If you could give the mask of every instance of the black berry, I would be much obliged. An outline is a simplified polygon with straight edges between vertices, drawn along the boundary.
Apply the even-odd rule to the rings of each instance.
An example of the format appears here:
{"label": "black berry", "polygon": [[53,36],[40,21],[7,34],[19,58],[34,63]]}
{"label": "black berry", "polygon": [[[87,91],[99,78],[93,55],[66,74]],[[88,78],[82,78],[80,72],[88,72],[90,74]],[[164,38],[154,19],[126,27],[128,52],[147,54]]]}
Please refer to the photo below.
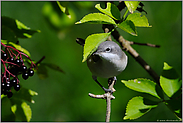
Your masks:
{"label": "black berry", "polygon": [[28,75],[31,76],[35,75],[34,74],[34,71],[31,69],[28,70]]}
{"label": "black berry", "polygon": [[5,89],[5,83],[3,81],[1,84],[1,89]]}
{"label": "black berry", "polygon": [[7,77],[6,80],[9,81],[11,79]]}
{"label": "black berry", "polygon": [[17,84],[17,78],[16,80],[15,78],[10,81],[10,82],[12,86],[16,86]]}
{"label": "black berry", "polygon": [[10,98],[12,97],[13,93],[11,92],[7,92],[7,97]]}
{"label": "black berry", "polygon": [[29,76],[28,73],[24,73],[23,72],[22,77],[24,80],[28,79]]}
{"label": "black berry", "polygon": [[20,89],[20,85],[18,83],[15,87],[14,85],[14,89],[17,91],[21,90]]}
{"label": "black berry", "polygon": [[22,60],[18,59],[16,59],[15,62],[17,65],[21,66],[23,62]]}
{"label": "black berry", "polygon": [[6,53],[2,53],[1,51],[1,59],[6,60],[8,57]]}
{"label": "black berry", "polygon": [[5,88],[6,90],[10,90],[11,86],[11,84],[10,83],[6,83]]}
{"label": "black berry", "polygon": [[9,72],[13,74],[14,75],[18,74],[17,73],[17,71],[15,67],[13,65],[9,70]]}
{"label": "black berry", "polygon": [[14,58],[12,57],[11,56],[8,60],[8,62],[10,62],[14,63]]}
{"label": "black berry", "polygon": [[21,71],[24,72],[27,70],[27,67],[23,65],[22,67],[21,65]]}

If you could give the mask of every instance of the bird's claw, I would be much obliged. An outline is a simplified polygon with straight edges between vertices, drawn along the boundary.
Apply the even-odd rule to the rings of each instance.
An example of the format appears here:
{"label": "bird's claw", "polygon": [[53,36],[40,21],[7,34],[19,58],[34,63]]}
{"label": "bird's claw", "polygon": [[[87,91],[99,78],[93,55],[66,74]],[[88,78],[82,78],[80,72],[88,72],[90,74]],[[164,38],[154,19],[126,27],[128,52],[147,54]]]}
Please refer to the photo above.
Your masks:
{"label": "bird's claw", "polygon": [[103,88],[103,91],[104,89],[105,93],[109,93],[108,92],[112,94],[114,92],[110,89]]}

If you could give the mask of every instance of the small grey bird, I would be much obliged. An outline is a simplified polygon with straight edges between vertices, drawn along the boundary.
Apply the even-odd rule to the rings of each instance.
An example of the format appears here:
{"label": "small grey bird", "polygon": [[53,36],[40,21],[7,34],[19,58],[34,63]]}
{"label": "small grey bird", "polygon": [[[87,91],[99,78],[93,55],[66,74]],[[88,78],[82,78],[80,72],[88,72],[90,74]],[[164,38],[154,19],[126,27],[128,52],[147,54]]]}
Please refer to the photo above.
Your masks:
{"label": "small grey bird", "polygon": [[[97,82],[105,92],[111,92],[112,94],[112,90],[104,88],[99,82],[98,82],[97,77],[108,78],[112,78],[116,81],[117,80],[116,77],[118,75],[126,68],[128,60],[126,59],[128,59],[126,55],[122,50],[120,46],[116,43],[112,41],[105,41],[100,44],[97,49],[87,60],[87,65],[90,70],[92,74],[92,78]],[[76,39],[76,40],[80,45],[84,46],[84,40],[79,38]]]}

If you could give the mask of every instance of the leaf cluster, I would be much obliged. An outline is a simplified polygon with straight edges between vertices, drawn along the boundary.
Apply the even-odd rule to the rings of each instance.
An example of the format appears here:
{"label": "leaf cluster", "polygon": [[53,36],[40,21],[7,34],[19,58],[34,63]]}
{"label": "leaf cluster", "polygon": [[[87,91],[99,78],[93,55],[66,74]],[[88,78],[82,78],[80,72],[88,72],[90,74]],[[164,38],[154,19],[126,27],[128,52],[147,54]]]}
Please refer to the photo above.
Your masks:
{"label": "leaf cluster", "polygon": [[32,98],[33,96],[38,95],[38,93],[29,89],[23,88],[23,87],[17,92],[13,90],[14,96],[10,99],[6,96],[5,95],[1,95],[2,107],[2,121],[22,121],[26,122],[31,120],[32,115],[32,111],[31,108],[27,102],[31,103],[35,103],[35,102]]}
{"label": "leaf cluster", "polygon": [[[32,112],[30,107],[27,103],[26,101],[31,102],[29,103],[34,103],[34,100],[32,100],[32,97],[36,95],[38,95],[38,93],[29,89],[28,89],[21,87],[21,88],[17,93],[15,90],[13,97],[9,99],[7,96],[2,94],[1,97],[3,103],[5,102],[7,103],[8,102],[11,104],[9,105],[4,105],[6,104],[1,105],[5,108],[2,109],[10,108],[7,110],[11,109],[11,111],[6,114],[7,111],[6,110],[2,110],[2,120],[5,121],[11,121],[9,120],[16,121],[27,121],[29,122],[32,116]],[[34,34],[41,31],[39,30],[33,30],[26,26],[21,22],[15,19],[9,17],[3,16],[1,17],[2,23],[1,22],[2,29],[2,33],[1,42],[4,44],[12,46],[16,49],[26,54],[30,58],[26,57],[23,57],[23,60],[29,65],[31,65],[30,56],[31,56],[28,50],[27,50],[20,45],[19,38],[23,38],[23,39],[27,38],[31,38],[33,34]],[[40,63],[33,61],[37,64],[37,69],[36,67],[35,71],[41,79],[48,77],[47,69],[44,67],[46,66],[56,71],[58,71],[62,73],[64,73],[64,72],[59,66],[52,63]],[[9,117],[12,117],[10,120]]]}
{"label": "leaf cluster", "polygon": [[[107,2],[107,6],[105,9],[101,8],[100,4],[96,4],[95,7],[96,8],[103,13],[91,13],[87,15],[86,15],[79,21],[74,24],[81,24],[85,23],[90,24],[111,24],[115,26],[117,28],[119,28],[132,35],[137,36],[137,32],[136,27],[151,27],[148,22],[148,20],[145,15],[141,16],[141,13],[133,12],[137,9],[138,5],[141,2],[135,1],[125,1],[125,5],[126,5],[128,9],[127,9],[125,14],[121,17],[121,14],[117,6],[109,2]],[[86,60],[96,49],[99,45],[101,43],[105,41],[107,41],[106,40],[113,30],[112,31],[106,34],[102,33],[98,34],[93,34],[87,37],[86,40],[84,48],[83,59],[82,63],[83,62],[86,61]],[[130,13],[127,17],[128,10]]]}
{"label": "leaf cluster", "polygon": [[126,87],[127,87],[135,91],[146,93],[156,98],[147,99],[149,98],[140,96],[134,97],[128,102],[126,109],[125,117],[124,118],[125,120],[130,119],[130,120],[139,118],[140,117],[148,112],[154,108],[156,108],[157,107],[159,103],[163,103],[165,105],[174,113],[178,120],[182,120],[182,109],[181,105],[182,101],[182,81],[179,76],[178,74],[173,67],[169,66],[165,61],[162,73],[160,77],[160,86],[158,85],[154,82],[150,80],[141,78],[136,79],[132,80],[127,80],[129,81],[122,80],[122,83],[124,83]]}

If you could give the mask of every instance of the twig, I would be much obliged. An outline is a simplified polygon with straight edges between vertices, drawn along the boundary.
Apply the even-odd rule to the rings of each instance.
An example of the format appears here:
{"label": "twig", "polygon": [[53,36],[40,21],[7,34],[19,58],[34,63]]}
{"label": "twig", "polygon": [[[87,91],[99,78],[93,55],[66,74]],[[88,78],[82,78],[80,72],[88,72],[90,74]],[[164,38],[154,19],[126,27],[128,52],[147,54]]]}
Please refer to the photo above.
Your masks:
{"label": "twig", "polygon": [[134,44],[147,46],[159,48],[160,46],[161,45],[157,45],[148,43],[141,43],[130,41],[129,41],[131,46],[132,45]]}
{"label": "twig", "polygon": [[45,58],[45,56],[43,56],[39,61],[35,63],[37,65],[42,62]]}
{"label": "twig", "polygon": [[[97,95],[90,93],[88,95],[93,98],[102,99],[106,99],[108,95],[108,93],[106,93],[102,95]],[[110,96],[111,100],[116,98],[112,95],[111,94],[111,98]]]}
{"label": "twig", "polygon": [[110,118],[111,110],[111,96],[110,98],[111,94],[112,93],[107,93],[108,96],[107,97],[106,101],[107,105],[106,112],[106,117],[105,121],[108,122],[110,122]]}
{"label": "twig", "polygon": [[[90,93],[89,94],[90,97],[98,99],[105,99],[107,104],[106,109],[106,117],[105,121],[108,122],[110,122],[111,106],[111,100],[116,98],[109,92],[108,92],[102,95],[97,95]],[[115,83],[116,79],[113,79],[112,82],[109,80],[108,81],[108,85],[109,89],[113,90],[114,92],[115,89],[113,87]]]}

